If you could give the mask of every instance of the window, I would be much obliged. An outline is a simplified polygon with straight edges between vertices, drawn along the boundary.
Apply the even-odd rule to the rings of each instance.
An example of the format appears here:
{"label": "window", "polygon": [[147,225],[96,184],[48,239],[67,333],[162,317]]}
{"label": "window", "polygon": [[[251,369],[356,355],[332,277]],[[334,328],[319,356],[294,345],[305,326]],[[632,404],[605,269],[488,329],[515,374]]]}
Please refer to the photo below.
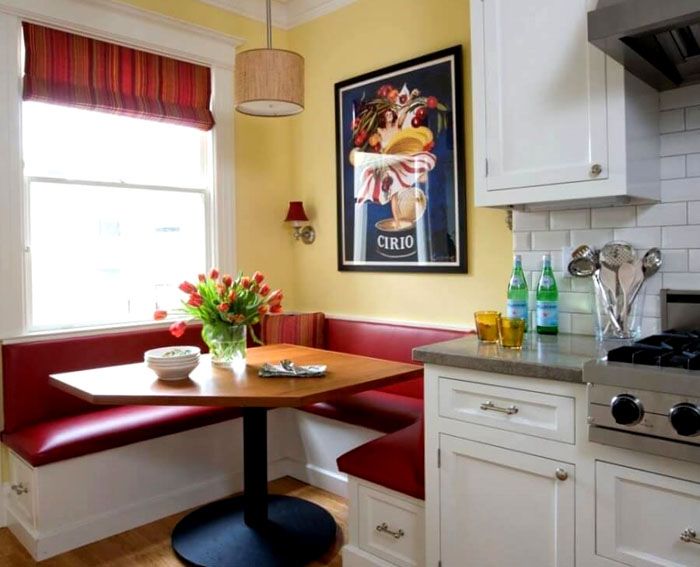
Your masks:
{"label": "window", "polygon": [[25,185],[28,199],[28,321],[30,330],[94,325],[149,320],[155,308],[170,309],[179,303],[178,283],[204,270],[210,261],[207,213],[210,206],[210,133],[189,127],[25,100],[22,119]]}
{"label": "window", "polygon": [[[238,38],[208,32],[115,3],[94,3],[81,0],[0,0],[0,237],[0,266],[4,287],[0,297],[0,340],[24,340],[25,335],[100,326],[116,327],[143,322],[152,325],[152,308],[173,305],[182,295],[173,287],[214,263],[227,272],[235,272],[233,125],[233,68]],[[64,55],[69,39],[44,32],[44,53],[38,35],[27,38],[28,23],[85,36]],[[147,78],[134,71],[114,72],[129,57]],[[71,60],[91,48],[90,65],[72,64]],[[104,89],[125,78],[117,96]],[[79,81],[71,87],[63,81],[67,70]],[[157,73],[168,79],[151,88]],[[58,86],[60,97],[44,97]],[[114,115],[113,100],[124,112]],[[119,56],[106,62],[115,47]],[[86,110],[101,107],[111,113]],[[30,76],[37,80],[26,90]],[[153,55],[169,61],[154,61]],[[96,40],[102,45],[85,45]]]}

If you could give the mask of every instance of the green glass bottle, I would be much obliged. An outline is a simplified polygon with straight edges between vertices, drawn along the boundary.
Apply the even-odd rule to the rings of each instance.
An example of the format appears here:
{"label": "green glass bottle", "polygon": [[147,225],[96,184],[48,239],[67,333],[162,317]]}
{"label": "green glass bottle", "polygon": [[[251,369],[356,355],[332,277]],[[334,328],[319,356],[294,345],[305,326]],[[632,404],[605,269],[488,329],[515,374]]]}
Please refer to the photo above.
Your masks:
{"label": "green glass bottle", "polygon": [[525,320],[526,331],[528,328],[528,317],[529,313],[528,298],[529,300],[527,282],[522,267],[521,255],[514,255],[513,268],[507,291],[507,297],[506,316],[510,318],[521,318]]}
{"label": "green glass bottle", "polygon": [[537,334],[543,334],[554,335],[558,334],[558,291],[551,264],[551,257],[548,253],[543,256],[543,267],[537,288],[536,299],[536,318]]}

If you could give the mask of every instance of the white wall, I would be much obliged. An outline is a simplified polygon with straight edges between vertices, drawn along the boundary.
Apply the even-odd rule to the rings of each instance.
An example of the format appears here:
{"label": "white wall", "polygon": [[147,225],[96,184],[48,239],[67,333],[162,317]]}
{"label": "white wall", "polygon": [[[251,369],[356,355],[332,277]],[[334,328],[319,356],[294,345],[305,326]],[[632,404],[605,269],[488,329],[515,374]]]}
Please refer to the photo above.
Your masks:
{"label": "white wall", "polygon": [[598,247],[613,239],[628,241],[643,252],[653,245],[662,249],[664,264],[661,272],[647,282],[642,333],[649,334],[660,330],[659,290],[663,288],[700,290],[700,85],[660,93],[660,110],[662,202],[654,205],[609,207],[567,210],[514,213],[513,250],[523,255],[523,269],[530,274],[530,290],[536,286],[543,252],[551,252],[560,292],[560,332],[593,334],[593,295],[591,281],[587,279],[575,279],[565,275],[561,248],[585,243]]}

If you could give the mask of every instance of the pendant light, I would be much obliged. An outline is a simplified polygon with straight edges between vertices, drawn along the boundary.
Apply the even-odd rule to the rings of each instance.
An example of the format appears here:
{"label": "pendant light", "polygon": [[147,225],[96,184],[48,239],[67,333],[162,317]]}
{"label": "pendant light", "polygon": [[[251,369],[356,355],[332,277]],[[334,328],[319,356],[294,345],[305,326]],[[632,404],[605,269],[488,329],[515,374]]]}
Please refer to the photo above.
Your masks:
{"label": "pendant light", "polygon": [[267,48],[246,50],[236,56],[235,75],[235,102],[236,110],[242,113],[255,116],[287,116],[299,113],[304,109],[304,60],[302,56],[291,51],[272,48],[272,23],[271,0],[266,0]]}

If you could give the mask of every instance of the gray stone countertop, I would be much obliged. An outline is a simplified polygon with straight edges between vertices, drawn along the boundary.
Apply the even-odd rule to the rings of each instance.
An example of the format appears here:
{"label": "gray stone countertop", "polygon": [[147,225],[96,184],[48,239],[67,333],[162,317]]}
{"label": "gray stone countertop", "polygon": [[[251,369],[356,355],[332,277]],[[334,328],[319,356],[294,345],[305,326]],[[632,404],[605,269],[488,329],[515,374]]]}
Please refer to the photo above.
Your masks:
{"label": "gray stone countertop", "polygon": [[604,356],[607,352],[606,345],[600,343],[592,336],[565,334],[551,336],[528,333],[522,350],[509,350],[494,344],[483,344],[473,335],[462,338],[416,348],[412,351],[414,360],[426,363],[505,374],[581,383],[584,363],[590,360]]}

